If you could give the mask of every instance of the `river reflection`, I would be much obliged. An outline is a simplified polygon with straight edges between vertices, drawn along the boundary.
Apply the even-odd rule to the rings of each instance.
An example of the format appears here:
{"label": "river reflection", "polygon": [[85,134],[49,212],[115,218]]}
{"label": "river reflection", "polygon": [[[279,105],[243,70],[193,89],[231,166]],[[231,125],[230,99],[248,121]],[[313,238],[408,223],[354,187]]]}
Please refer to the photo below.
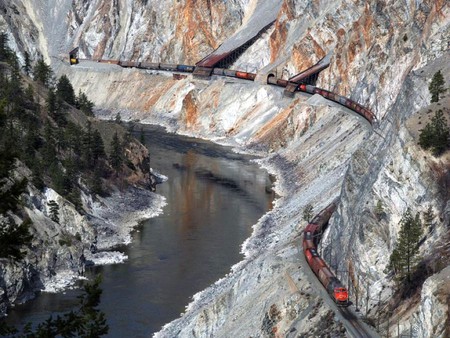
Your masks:
{"label": "river reflection", "polygon": [[[267,173],[249,161],[250,157],[234,154],[231,150],[205,141],[169,134],[157,127],[143,126],[146,141],[151,153],[151,167],[169,177],[168,181],[157,186],[157,192],[167,198],[167,204],[162,215],[144,222],[134,234],[132,244],[121,249],[130,257],[125,264],[97,267],[91,270],[91,274],[99,273],[103,275],[101,308],[106,314],[110,328],[109,337],[148,337],[166,323],[179,317],[195,293],[203,289],[229,272],[231,266],[241,260],[240,246],[251,233],[251,227],[272,205],[273,195],[266,192],[266,187],[270,184]],[[12,312],[12,316],[20,317],[21,322],[44,317],[51,311],[64,311],[64,307],[51,308],[51,304],[62,304],[61,299],[65,297],[70,299],[70,295],[47,295]]]}

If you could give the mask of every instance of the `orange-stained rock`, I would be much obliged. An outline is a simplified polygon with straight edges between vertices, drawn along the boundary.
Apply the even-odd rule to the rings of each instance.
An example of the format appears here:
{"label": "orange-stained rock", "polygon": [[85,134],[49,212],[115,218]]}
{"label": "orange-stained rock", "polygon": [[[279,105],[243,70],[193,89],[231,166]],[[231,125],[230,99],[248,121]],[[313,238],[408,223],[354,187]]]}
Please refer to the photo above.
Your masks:
{"label": "orange-stained rock", "polygon": [[187,94],[183,100],[184,115],[185,124],[188,129],[194,127],[197,122],[198,115],[198,111],[195,94],[192,91]]}

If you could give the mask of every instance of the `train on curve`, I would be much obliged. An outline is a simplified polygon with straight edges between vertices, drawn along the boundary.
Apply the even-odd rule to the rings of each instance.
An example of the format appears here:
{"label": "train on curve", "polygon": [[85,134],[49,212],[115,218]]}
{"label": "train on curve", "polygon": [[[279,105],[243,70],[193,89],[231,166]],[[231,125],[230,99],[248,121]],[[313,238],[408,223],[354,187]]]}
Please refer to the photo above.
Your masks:
{"label": "train on curve", "polygon": [[308,264],[314,273],[327,291],[330,296],[338,306],[346,307],[350,305],[348,298],[348,291],[334,274],[326,263],[319,255],[317,251],[317,247],[320,240],[320,237],[332,214],[336,208],[336,204],[333,203],[323,210],[309,222],[303,232],[303,240],[302,244],[305,257]]}
{"label": "train on curve", "polygon": [[[348,98],[315,86],[301,83],[301,84],[295,83],[296,91],[320,95],[327,99],[335,102],[355,112],[363,117],[373,125],[376,121],[375,115],[368,109],[356,102]],[[177,72],[193,73],[196,67],[194,66],[179,64],[156,63],[146,62],[100,59],[96,62],[114,64],[126,68],[134,68],[152,70],[157,70]],[[213,75],[230,77],[253,81],[255,80],[257,74],[253,73],[240,71],[221,68],[213,68],[212,71]],[[272,73],[267,79],[267,83],[273,85],[286,88],[289,84],[293,84],[288,80],[276,78]],[[76,55],[75,49],[70,55],[70,64],[77,64],[79,60]]]}

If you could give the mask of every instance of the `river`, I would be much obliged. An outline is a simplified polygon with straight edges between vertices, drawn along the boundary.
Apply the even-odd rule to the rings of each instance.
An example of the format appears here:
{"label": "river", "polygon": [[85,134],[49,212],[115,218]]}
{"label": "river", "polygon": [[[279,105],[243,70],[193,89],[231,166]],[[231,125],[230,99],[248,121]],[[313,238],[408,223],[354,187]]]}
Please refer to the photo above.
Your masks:
{"label": "river", "polygon": [[[171,134],[156,126],[142,126],[146,144],[150,151],[152,168],[168,177],[167,181],[157,187],[157,193],[165,196],[167,204],[161,215],[142,223],[134,233],[132,244],[119,248],[128,256],[128,260],[123,264],[96,267],[87,272],[91,276],[98,273],[103,275],[101,310],[105,312],[110,329],[109,337],[148,337],[166,323],[179,317],[194,294],[202,290],[229,272],[231,266],[243,258],[240,252],[241,243],[251,235],[251,226],[272,207],[274,196],[270,191],[271,184],[268,174],[254,163],[249,156],[235,154],[231,149],[202,140]],[[76,303],[79,290],[71,290],[60,294],[41,294],[37,299],[16,307],[9,313],[8,322],[19,325],[29,321],[34,323],[44,320],[51,314],[70,310]],[[141,125],[135,125],[135,136],[139,138]]]}

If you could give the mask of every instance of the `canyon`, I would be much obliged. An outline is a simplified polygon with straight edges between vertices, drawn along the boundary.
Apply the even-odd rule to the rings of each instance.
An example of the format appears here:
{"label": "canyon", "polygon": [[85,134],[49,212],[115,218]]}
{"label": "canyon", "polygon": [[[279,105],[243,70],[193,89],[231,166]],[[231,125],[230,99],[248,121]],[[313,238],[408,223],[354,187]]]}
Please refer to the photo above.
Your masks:
{"label": "canyon", "polygon": [[[447,92],[438,103],[430,103],[428,84],[435,73],[441,69],[448,89],[450,69],[450,9],[447,1],[370,1],[344,0],[333,2],[313,0],[272,2],[280,6],[275,21],[237,60],[230,68],[252,71],[271,68],[281,77],[292,76],[332,51],[331,66],[319,76],[318,86],[347,96],[372,110],[380,121],[374,128],[354,113],[317,95],[297,94],[293,99],[284,97],[281,89],[259,83],[219,77],[200,79],[191,76],[176,78],[169,72],[129,69],[83,60],[77,66],[69,66],[66,53],[75,46],[80,46],[80,57],[194,64],[215,49],[253,18],[268,0],[196,1],[148,1],[107,0],[63,2],[56,0],[12,0],[8,5],[0,4],[0,29],[7,32],[13,48],[23,62],[25,50],[35,59],[41,56],[50,63],[57,74],[67,74],[77,92],[82,89],[96,105],[98,117],[111,120],[118,112],[123,120],[162,125],[169,131],[203,138],[235,147],[236,151],[260,155],[259,164],[277,177],[275,189],[278,196],[273,209],[254,225],[252,235],[242,245],[243,261],[233,266],[228,274],[205,290],[195,295],[180,318],[164,326],[156,337],[189,336],[209,337],[252,336],[313,336],[319,332],[343,336],[342,318],[323,300],[320,285],[307,271],[308,267],[301,259],[300,236],[303,227],[302,210],[310,203],[316,213],[338,197],[340,203],[323,240],[323,252],[338,270],[347,271],[347,276],[360,295],[361,312],[372,324],[379,321],[379,334],[398,331],[418,337],[444,337],[448,335],[450,288],[449,246],[450,206],[447,181],[450,168],[450,153],[436,158],[418,147],[418,131],[430,116],[428,112],[443,108],[448,115],[450,96]],[[431,205],[435,214],[433,225],[419,249],[425,261],[434,262],[433,272],[410,298],[398,299],[394,293],[396,285],[386,268],[400,228],[399,221],[406,207],[422,213]],[[382,201],[384,217],[379,218],[375,211],[378,201]]]}

